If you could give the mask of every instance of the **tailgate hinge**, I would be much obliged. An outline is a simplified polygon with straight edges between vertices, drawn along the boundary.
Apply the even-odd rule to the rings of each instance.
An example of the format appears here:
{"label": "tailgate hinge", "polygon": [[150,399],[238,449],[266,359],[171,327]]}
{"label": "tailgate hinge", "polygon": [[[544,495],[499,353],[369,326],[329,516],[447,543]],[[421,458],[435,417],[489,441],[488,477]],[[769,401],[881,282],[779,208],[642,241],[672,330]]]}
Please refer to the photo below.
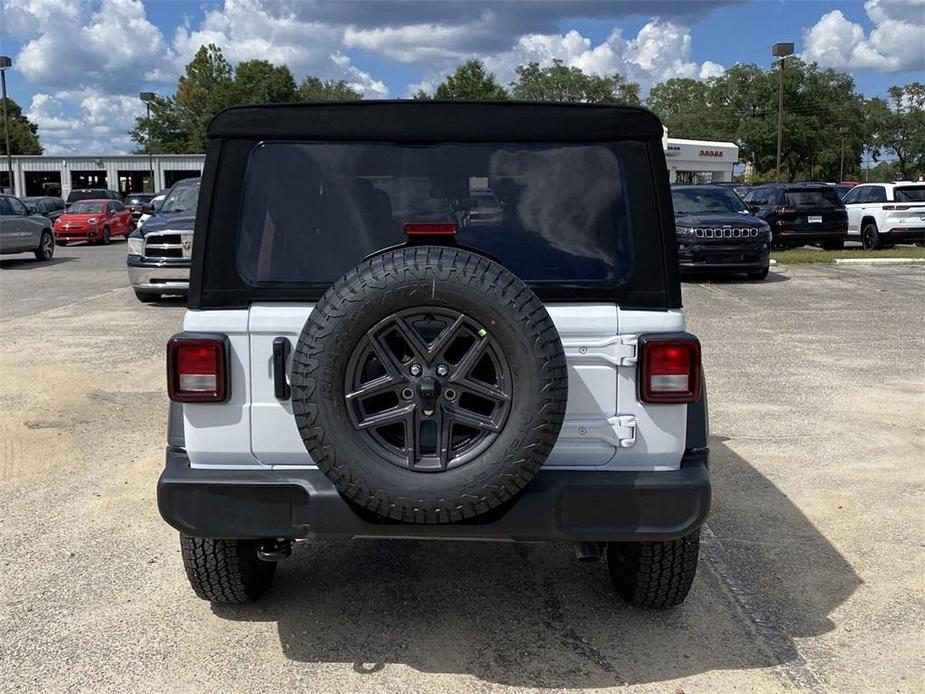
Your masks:
{"label": "tailgate hinge", "polygon": [[586,340],[571,338],[563,341],[563,345],[566,356],[569,361],[604,361],[616,366],[631,366],[637,363],[638,335],[626,335],[617,335],[599,340]]}
{"label": "tailgate hinge", "polygon": [[600,419],[588,420],[571,420],[564,423],[558,438],[569,440],[598,440],[619,448],[625,448],[632,447],[636,441],[636,417],[632,415],[617,415],[604,420]]}

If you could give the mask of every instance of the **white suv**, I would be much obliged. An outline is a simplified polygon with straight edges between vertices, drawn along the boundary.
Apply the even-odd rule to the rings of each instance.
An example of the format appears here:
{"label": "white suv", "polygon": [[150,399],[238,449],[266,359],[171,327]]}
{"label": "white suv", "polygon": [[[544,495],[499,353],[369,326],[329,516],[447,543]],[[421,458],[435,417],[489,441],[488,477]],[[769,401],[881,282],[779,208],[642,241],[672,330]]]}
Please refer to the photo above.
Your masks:
{"label": "white suv", "polygon": [[[634,605],[661,608],[681,603],[693,583],[701,527],[710,507],[706,406],[698,338],[685,331],[671,198],[658,118],[641,109],[582,105],[366,101],[353,104],[279,105],[228,109],[213,119],[201,188],[184,330],[168,343],[168,390],[172,401],[166,465],[158,485],[158,506],[165,520],[179,531],[185,567],[195,593],[212,602],[241,603],[261,593],[295,540],[383,538],[572,542],[581,561],[607,560],[617,594]],[[489,191],[495,200],[490,224],[466,214],[472,199]]]}
{"label": "white suv", "polygon": [[925,182],[897,182],[862,184],[854,187],[842,198],[848,212],[848,239],[860,241],[865,249],[877,249],[891,246],[897,243],[925,243]]}

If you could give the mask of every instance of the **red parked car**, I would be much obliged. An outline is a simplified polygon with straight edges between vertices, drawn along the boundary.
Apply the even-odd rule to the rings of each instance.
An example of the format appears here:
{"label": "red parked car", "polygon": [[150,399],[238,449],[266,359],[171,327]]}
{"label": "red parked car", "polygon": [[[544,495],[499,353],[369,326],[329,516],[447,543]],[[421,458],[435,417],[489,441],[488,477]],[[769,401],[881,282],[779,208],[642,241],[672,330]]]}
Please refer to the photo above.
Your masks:
{"label": "red parked car", "polygon": [[107,199],[92,199],[75,202],[55,221],[54,230],[57,245],[64,245],[72,241],[86,241],[90,243],[109,244],[112,237],[120,236],[125,237],[134,229],[134,222],[131,210],[125,207],[121,202]]}

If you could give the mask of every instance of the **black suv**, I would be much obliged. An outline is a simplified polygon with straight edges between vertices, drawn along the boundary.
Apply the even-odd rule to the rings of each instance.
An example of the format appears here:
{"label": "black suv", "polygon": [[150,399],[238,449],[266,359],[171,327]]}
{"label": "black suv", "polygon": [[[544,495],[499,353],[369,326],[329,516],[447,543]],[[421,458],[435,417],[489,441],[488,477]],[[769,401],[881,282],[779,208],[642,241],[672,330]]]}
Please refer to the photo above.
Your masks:
{"label": "black suv", "polygon": [[778,248],[798,247],[804,245],[818,245],[827,250],[842,249],[847,235],[848,219],[846,208],[833,187],[823,183],[795,183],[791,184],[772,184],[756,187],[747,194],[745,201],[751,211],[766,221],[770,226],[773,238],[773,245]]}
{"label": "black suv", "polygon": [[645,109],[567,104],[408,101],[239,107],[222,112],[211,121],[196,222],[185,329],[167,342],[167,387],[171,402],[166,461],[157,489],[160,513],[179,532],[186,573],[196,594],[215,603],[241,603],[260,595],[295,542],[302,539],[401,538],[570,542],[580,561],[607,560],[617,594],[634,605],[663,608],[683,602],[696,572],[700,527],[710,508],[706,408],[698,338],[684,331],[672,209],[659,120]]}
{"label": "black suv", "polygon": [[679,262],[682,270],[734,273],[746,273],[750,279],[761,280],[769,273],[770,230],[767,223],[752,214],[733,189],[712,185],[677,185],[672,187],[672,197],[675,217]]}

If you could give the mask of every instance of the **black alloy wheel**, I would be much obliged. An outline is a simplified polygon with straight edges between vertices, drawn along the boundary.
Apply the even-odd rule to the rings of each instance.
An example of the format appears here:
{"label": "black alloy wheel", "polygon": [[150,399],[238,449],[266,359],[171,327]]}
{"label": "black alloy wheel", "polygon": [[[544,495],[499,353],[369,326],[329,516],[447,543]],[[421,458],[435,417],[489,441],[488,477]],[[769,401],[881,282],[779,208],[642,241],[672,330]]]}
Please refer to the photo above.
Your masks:
{"label": "black alloy wheel", "polygon": [[474,459],[490,446],[504,426],[510,409],[513,385],[507,360],[494,337],[475,320],[462,312],[442,307],[421,307],[404,310],[387,317],[372,328],[355,348],[348,366],[344,391],[352,422],[365,444],[375,455],[397,466],[417,471],[438,472],[458,467]]}

